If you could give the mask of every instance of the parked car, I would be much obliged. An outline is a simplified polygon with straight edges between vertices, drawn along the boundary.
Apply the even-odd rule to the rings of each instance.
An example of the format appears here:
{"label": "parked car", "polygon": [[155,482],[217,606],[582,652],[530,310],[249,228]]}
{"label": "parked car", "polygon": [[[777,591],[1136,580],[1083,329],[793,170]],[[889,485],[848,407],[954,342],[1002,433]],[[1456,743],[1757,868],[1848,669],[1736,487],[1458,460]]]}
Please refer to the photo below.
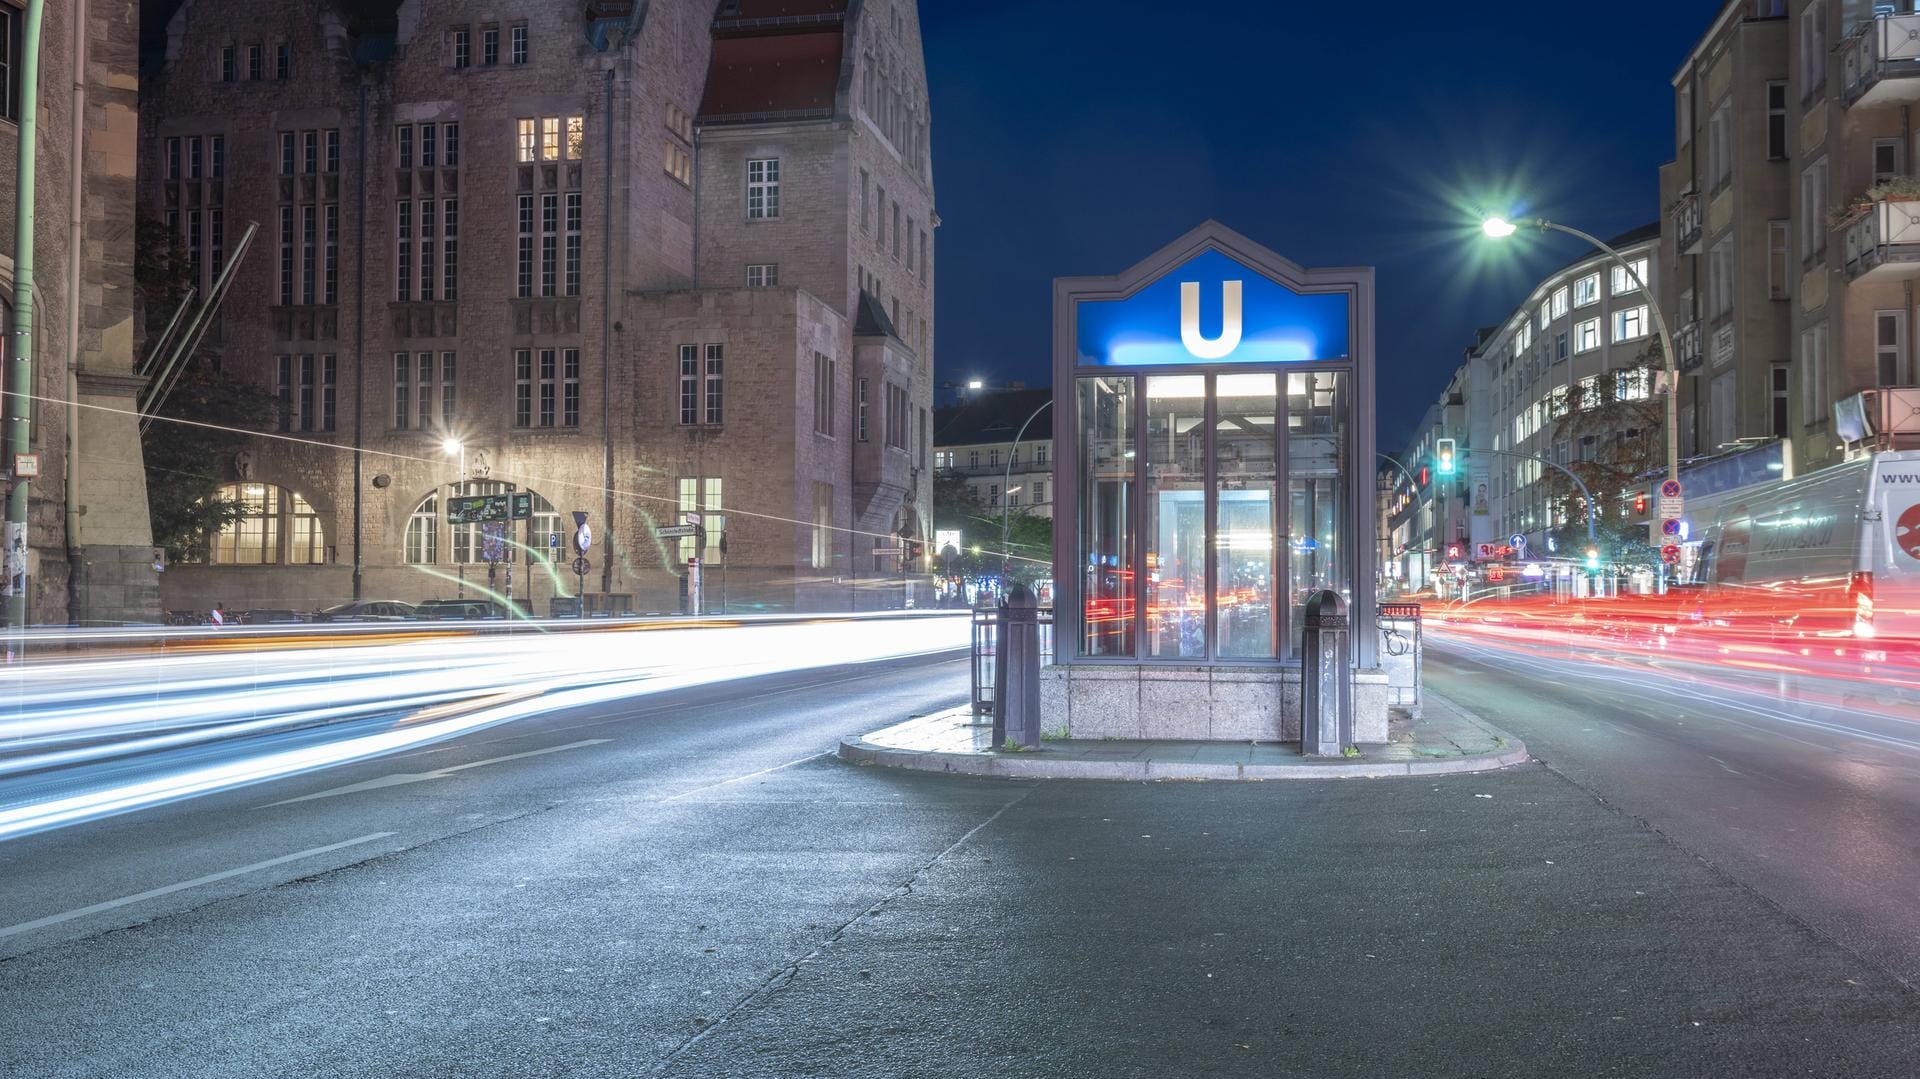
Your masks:
{"label": "parked car", "polygon": [[481,599],[436,599],[422,602],[415,607],[412,617],[416,620],[433,621],[452,620],[501,619],[508,616],[505,606],[491,600]]}
{"label": "parked car", "polygon": [[366,622],[392,622],[413,619],[416,609],[413,604],[396,601],[363,600],[358,602],[341,604],[318,611],[313,620],[317,622],[349,623]]}
{"label": "parked car", "polygon": [[236,624],[253,625],[303,623],[308,620],[302,613],[288,609],[249,609],[238,613],[237,617],[230,620]]}

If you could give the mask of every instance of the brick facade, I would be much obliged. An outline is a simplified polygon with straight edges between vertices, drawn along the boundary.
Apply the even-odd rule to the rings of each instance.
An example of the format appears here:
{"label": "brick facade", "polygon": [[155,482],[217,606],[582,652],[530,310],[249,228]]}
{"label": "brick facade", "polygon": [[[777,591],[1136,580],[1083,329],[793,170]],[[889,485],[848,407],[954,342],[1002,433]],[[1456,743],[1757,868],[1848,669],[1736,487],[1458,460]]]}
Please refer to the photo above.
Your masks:
{"label": "brick facade", "polygon": [[[310,607],[348,600],[355,588],[355,427],[361,448],[359,593],[366,598],[428,599],[486,578],[486,565],[454,563],[455,537],[443,520],[434,526],[434,559],[408,547],[408,524],[429,494],[447,495],[461,467],[442,442],[460,442],[470,480],[534,490],[572,531],[569,511],[586,511],[597,534],[586,591],[631,595],[637,610],[676,609],[687,544],[652,532],[679,519],[683,481],[716,481],[728,532],[723,575],[730,605],[845,607],[859,600],[858,534],[925,520],[931,480],[905,448],[860,465],[852,432],[856,367],[894,380],[917,409],[929,404],[931,323],[930,255],[912,274],[860,246],[858,172],[905,168],[868,130],[857,77],[838,78],[817,116],[713,114],[708,103],[747,92],[715,50],[786,48],[760,39],[756,11],[715,19],[709,0],[580,5],[537,0],[484,17],[450,0],[384,6],[303,0],[264,13],[242,0],[187,0],[171,22],[165,67],[143,102],[140,187],[147,213],[186,215],[190,199],[220,200],[229,252],[246,220],[261,226],[225,305],[217,349],[224,370],[277,389],[286,363],[295,428],[218,467],[303,496],[326,536],[320,565],[177,565],[164,580],[168,608]],[[925,119],[926,90],[912,3],[816,4],[807,47],[854,57],[880,36]],[[779,217],[748,220],[745,171],[749,158],[780,160]],[[516,571],[515,592],[545,614],[548,599],[576,591],[573,573],[534,561]],[[920,230],[934,225],[929,168],[887,185]],[[912,307],[911,329],[859,320],[862,260],[886,303]],[[836,436],[814,433],[815,370],[833,370]],[[681,346],[695,346],[694,423],[682,423]],[[200,179],[174,179],[169,156],[201,138]],[[447,201],[457,208],[455,294],[446,295]],[[338,266],[327,296],[327,221],[337,221]],[[777,265],[770,287],[748,288],[748,264]],[[223,177],[207,176],[212,136],[223,138]],[[327,356],[334,372],[331,431],[322,405]],[[443,412],[443,372],[451,356],[455,410]],[[816,490],[832,488],[830,520],[816,520]],[[814,557],[821,524],[832,537],[833,561]],[[708,375],[718,372],[719,412],[707,414]],[[422,420],[420,362],[425,355],[431,401]],[[398,422],[397,373],[405,372],[407,416]],[[252,46],[263,50],[263,78],[248,79]],[[303,408],[308,355],[313,357],[313,408]],[[237,79],[224,81],[225,49],[235,49]],[[276,77],[280,44],[290,49],[288,78]],[[524,28],[525,63],[514,63],[516,28]],[[707,573],[708,606],[719,602],[714,570]],[[307,254],[307,214],[313,214],[316,253]],[[458,162],[448,162],[449,124],[457,136]],[[281,140],[294,136],[290,176]],[[530,162],[521,124],[533,121]]]}

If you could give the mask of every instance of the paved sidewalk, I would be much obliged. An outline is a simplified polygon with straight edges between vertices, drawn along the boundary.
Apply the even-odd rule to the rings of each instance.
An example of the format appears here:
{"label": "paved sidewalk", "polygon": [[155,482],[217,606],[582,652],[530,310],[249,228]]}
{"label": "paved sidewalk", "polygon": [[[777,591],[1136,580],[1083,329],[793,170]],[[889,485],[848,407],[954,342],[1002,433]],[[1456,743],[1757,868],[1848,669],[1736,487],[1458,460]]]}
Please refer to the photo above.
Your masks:
{"label": "paved sidewalk", "polygon": [[1529,757],[1524,743],[1450,701],[1429,693],[1418,721],[1395,713],[1388,744],[1363,746],[1356,758],[1303,758],[1296,744],[1200,741],[1044,740],[1038,750],[1012,751],[993,748],[991,722],[978,723],[966,708],[919,717],[840,743],[838,756],[853,763],[959,774],[1014,777],[1126,780],[1235,780],[1373,778],[1482,772],[1525,762]]}

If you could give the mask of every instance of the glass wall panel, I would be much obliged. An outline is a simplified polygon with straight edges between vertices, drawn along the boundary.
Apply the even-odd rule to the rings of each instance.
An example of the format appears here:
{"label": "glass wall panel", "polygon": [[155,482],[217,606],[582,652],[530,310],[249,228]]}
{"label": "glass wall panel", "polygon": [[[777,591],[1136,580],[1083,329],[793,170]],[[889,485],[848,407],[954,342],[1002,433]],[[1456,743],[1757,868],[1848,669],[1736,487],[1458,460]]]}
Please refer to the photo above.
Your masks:
{"label": "glass wall panel", "polygon": [[1278,653],[1274,540],[1279,531],[1276,458],[1277,377],[1272,374],[1220,374],[1216,382],[1215,460],[1216,464],[1216,654],[1223,658],[1274,658]]}
{"label": "glass wall panel", "polygon": [[1204,658],[1207,654],[1206,634],[1207,564],[1206,507],[1206,375],[1148,376],[1145,387],[1145,451],[1148,459],[1143,568],[1146,575],[1147,656],[1155,658]]}
{"label": "glass wall panel", "polygon": [[1133,657],[1135,649],[1132,554],[1134,548],[1131,523],[1136,501],[1134,434],[1134,378],[1124,377],[1078,378],[1076,389],[1078,453],[1078,553],[1081,576],[1082,628],[1081,655],[1091,657]]}
{"label": "glass wall panel", "polygon": [[1287,454],[1289,505],[1288,538],[1291,644],[1296,654],[1301,641],[1303,603],[1316,591],[1333,588],[1352,603],[1350,559],[1343,481],[1347,467],[1347,397],[1350,391],[1348,376],[1342,372],[1311,372],[1287,374]]}

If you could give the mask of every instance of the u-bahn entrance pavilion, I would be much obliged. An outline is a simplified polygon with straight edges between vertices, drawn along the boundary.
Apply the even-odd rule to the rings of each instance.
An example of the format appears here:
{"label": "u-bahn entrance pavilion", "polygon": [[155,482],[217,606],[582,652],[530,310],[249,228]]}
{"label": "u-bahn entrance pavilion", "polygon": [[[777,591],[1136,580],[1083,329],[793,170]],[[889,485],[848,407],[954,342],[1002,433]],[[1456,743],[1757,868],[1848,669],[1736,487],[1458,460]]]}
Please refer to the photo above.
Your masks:
{"label": "u-bahn entrance pavilion", "polygon": [[1056,664],[1042,672],[1043,727],[1078,737],[1284,741],[1300,737],[1301,644],[1306,600],[1323,588],[1341,593],[1350,609],[1355,742],[1386,741],[1387,687],[1375,654],[1373,269],[1306,269],[1211,220],[1117,276],[1056,279],[1054,312]]}

